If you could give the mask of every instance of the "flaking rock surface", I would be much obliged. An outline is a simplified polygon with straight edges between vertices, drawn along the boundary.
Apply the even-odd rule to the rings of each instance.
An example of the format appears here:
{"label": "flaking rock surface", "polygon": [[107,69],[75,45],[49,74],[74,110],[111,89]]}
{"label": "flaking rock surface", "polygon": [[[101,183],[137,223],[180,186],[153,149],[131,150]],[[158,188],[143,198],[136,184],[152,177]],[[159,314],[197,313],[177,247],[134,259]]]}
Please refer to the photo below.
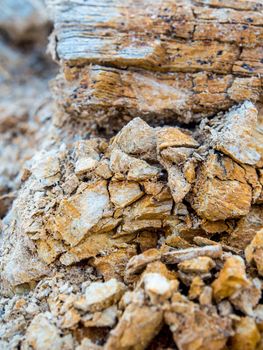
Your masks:
{"label": "flaking rock surface", "polygon": [[[1,218],[0,261],[0,348],[6,350],[238,350],[263,350],[263,315],[262,292],[263,259],[263,141],[262,74],[263,3],[259,0],[239,1],[185,1],[47,0],[49,14],[42,0],[5,1],[0,19],[1,46],[0,79],[0,146],[0,214]],[[49,77],[55,77],[56,71],[44,52],[51,25],[50,18],[54,21],[54,30],[50,38],[49,50],[61,68],[48,90]]]}

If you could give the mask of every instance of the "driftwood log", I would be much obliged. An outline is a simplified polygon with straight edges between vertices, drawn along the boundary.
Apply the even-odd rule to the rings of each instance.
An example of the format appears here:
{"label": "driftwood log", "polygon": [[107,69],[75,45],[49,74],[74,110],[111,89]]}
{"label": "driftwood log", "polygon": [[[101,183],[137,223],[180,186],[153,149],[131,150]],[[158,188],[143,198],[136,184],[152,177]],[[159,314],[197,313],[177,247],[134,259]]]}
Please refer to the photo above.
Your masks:
{"label": "driftwood log", "polygon": [[[263,350],[263,306],[262,302],[263,254],[263,100],[262,87],[263,59],[263,2],[259,0],[132,0],[47,0],[47,10],[41,0],[20,0],[17,4],[23,14],[18,20],[11,1],[3,4],[4,13],[0,15],[0,31],[3,35],[0,68],[0,109],[2,144],[9,152],[0,156],[4,171],[0,171],[0,214],[3,218],[0,255],[1,308],[3,317],[0,321],[0,347],[4,349],[41,350],[177,350]],[[43,53],[44,39],[50,27],[47,12],[54,25],[47,49],[60,68],[56,77],[53,67]],[[51,76],[52,102],[46,85]],[[21,160],[15,167],[10,166],[8,159]]]}

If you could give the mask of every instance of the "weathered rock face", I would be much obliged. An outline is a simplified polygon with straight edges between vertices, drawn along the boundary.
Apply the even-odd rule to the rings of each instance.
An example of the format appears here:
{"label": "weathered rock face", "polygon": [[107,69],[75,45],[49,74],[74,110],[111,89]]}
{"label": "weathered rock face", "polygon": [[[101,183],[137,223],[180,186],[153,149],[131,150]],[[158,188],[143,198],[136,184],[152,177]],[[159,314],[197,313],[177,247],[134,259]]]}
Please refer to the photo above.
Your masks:
{"label": "weathered rock face", "polygon": [[[55,22],[55,29],[50,41],[50,49],[61,68],[60,74],[52,84],[57,109],[52,116],[50,99],[43,95],[51,68],[46,59],[35,68],[31,60],[35,58],[49,25],[41,0],[18,0],[17,7],[22,16],[10,27],[12,0],[4,5],[4,15],[0,15],[0,31],[5,33],[0,71],[0,116],[3,120],[0,129],[6,151],[0,152],[4,170],[0,170],[0,216],[4,215],[14,197],[13,206],[1,223],[0,274],[1,291],[0,306],[0,348],[30,350],[144,350],[168,349],[191,350],[261,350],[263,342],[263,307],[262,303],[263,245],[262,235],[263,219],[263,137],[262,78],[262,3],[256,0],[223,2],[215,0],[173,1],[51,0],[47,0]],[[8,163],[18,157],[20,162],[15,168]],[[28,38],[27,48],[20,48]],[[10,192],[20,188],[15,195]]]}
{"label": "weathered rock face", "polygon": [[[72,118],[94,123],[94,119],[105,130],[111,133],[113,128],[118,130],[120,125],[124,125],[126,120],[140,115],[151,122],[176,121],[187,123],[215,114],[247,99],[255,102],[259,101],[262,90],[262,83],[259,76],[262,72],[262,41],[263,35],[261,10],[262,2],[247,1],[246,15],[244,16],[242,0],[231,6],[224,2],[200,1],[147,1],[110,1],[98,0],[95,7],[93,2],[70,2],[59,0],[47,0],[55,22],[55,53],[63,69],[54,84],[54,89],[59,105]],[[108,11],[105,15],[105,5]]]}

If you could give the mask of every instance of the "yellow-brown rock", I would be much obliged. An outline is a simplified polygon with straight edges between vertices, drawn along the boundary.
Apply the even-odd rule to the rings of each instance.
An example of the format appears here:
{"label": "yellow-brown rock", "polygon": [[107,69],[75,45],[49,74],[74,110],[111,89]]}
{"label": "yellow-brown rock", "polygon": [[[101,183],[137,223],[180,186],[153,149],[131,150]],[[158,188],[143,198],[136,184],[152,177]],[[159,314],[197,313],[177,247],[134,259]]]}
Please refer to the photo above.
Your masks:
{"label": "yellow-brown rock", "polygon": [[186,273],[206,273],[210,271],[211,269],[215,267],[215,262],[209,257],[205,256],[201,256],[196,258],[184,261],[178,264],[178,268],[182,271]]}
{"label": "yellow-brown rock", "polygon": [[105,348],[107,350],[129,350],[127,349],[141,350],[146,349],[151,340],[157,335],[159,331],[162,326],[163,318],[163,312],[154,307],[135,305],[137,304],[130,304],[125,310],[117,326],[111,333],[106,343]]}
{"label": "yellow-brown rock", "polygon": [[111,199],[111,200],[116,207],[120,207],[122,208],[127,206],[139,199],[143,194],[138,183],[134,182],[119,182],[111,181],[109,187],[109,191]]}
{"label": "yellow-brown rock", "polygon": [[224,220],[230,218],[237,218],[245,215],[249,212],[252,200],[252,191],[250,185],[246,183],[244,170],[228,158],[220,155],[211,154],[204,163],[198,173],[196,184],[193,190],[191,197],[192,204],[198,214],[203,218],[212,221]]}
{"label": "yellow-brown rock", "polygon": [[98,282],[94,282],[90,284],[87,288],[85,292],[85,300],[78,300],[75,302],[75,306],[80,309],[85,311],[89,311],[93,312],[102,310],[116,303],[121,297],[125,290],[124,284],[120,282],[115,279],[111,279],[104,283]]}
{"label": "yellow-brown rock", "polygon": [[[262,92],[263,56],[263,0],[95,0],[47,0],[54,29],[50,38],[49,51],[60,67],[58,77],[51,82],[53,102],[47,88],[47,78],[56,74],[44,54],[43,37],[51,28],[42,0],[8,0],[1,3],[0,24],[0,337],[0,349],[45,350],[132,350],[161,349],[202,350],[261,349],[263,325],[262,284],[263,267],[262,214],[263,192]],[[242,258],[245,254],[247,267]]]}
{"label": "yellow-brown rock", "polygon": [[171,310],[165,313],[165,321],[170,327],[171,332],[172,330],[174,341],[179,349],[188,350],[206,350],[215,349],[219,350],[223,349],[231,332],[231,323],[225,318],[221,317],[216,313],[210,314],[204,310],[202,310],[194,304],[182,298],[171,304]]}
{"label": "yellow-brown rock", "polygon": [[235,333],[233,337],[232,336],[230,342],[232,350],[237,350],[241,349],[248,350],[254,350],[259,342],[261,338],[260,334],[257,328],[257,326],[255,322],[252,318],[248,317],[241,317],[240,320],[235,322]]}
{"label": "yellow-brown rock", "polygon": [[222,269],[219,274],[218,278],[212,283],[213,291],[214,298],[218,301],[220,301],[225,298],[231,297],[235,292],[243,288],[248,287],[251,283],[246,275],[245,266],[244,262],[241,257],[237,256],[234,256],[227,258],[225,263]]}
{"label": "yellow-brown rock", "polygon": [[263,273],[263,230],[259,230],[256,234],[249,245],[246,247],[245,251],[245,255],[247,262],[251,264],[252,263],[254,262],[257,268],[258,272],[262,277]]}
{"label": "yellow-brown rock", "polygon": [[109,203],[109,197],[106,185],[106,181],[100,181],[90,185],[81,193],[73,197],[69,200],[66,199],[62,201],[55,219],[56,228],[66,242],[72,246],[74,246],[80,242],[85,235],[92,227],[96,225],[103,216],[103,213],[106,209]]}

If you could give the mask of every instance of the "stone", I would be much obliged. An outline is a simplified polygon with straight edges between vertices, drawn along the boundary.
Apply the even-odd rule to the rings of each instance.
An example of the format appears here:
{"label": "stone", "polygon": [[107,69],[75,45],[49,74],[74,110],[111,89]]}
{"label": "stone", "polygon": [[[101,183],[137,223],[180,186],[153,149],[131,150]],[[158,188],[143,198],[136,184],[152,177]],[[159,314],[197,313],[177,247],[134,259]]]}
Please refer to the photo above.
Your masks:
{"label": "stone", "polygon": [[110,199],[116,207],[118,207],[123,208],[131,204],[143,196],[143,192],[140,188],[139,184],[135,182],[119,182],[111,181],[109,185],[109,189]]}
{"label": "stone", "polygon": [[233,294],[230,298],[231,303],[235,306],[235,308],[241,311],[248,316],[253,316],[254,314],[254,309],[258,304],[260,300],[261,296],[261,291],[262,285],[261,281],[257,278],[256,278],[252,280],[251,286],[246,287],[248,288],[238,290],[235,294]]}
{"label": "stone", "polygon": [[214,134],[215,149],[216,149],[233,158],[235,161],[246,164],[255,165],[260,159],[260,155],[257,151],[255,145],[253,145],[253,139],[252,135],[255,128],[257,124],[257,110],[254,105],[250,102],[246,101],[243,105],[230,111],[225,117],[223,127],[216,135]]}
{"label": "stone", "polygon": [[85,294],[85,300],[83,303],[76,301],[75,306],[80,308],[86,310],[93,312],[102,310],[110,306],[118,301],[121,297],[124,292],[125,288],[124,283],[119,282],[115,279],[111,279],[106,282],[102,283],[103,282],[94,282],[90,284],[87,288]]}
{"label": "stone", "polygon": [[154,129],[150,127],[147,123],[140,118],[135,118],[118,133],[114,138],[112,145],[114,147],[118,146],[121,150],[127,154],[136,156],[137,155],[143,155],[143,157],[150,158],[155,155],[156,149],[156,137]]}
{"label": "stone", "polygon": [[162,326],[163,312],[155,307],[145,306],[141,306],[134,304],[130,304],[125,310],[118,324],[112,331],[105,345],[106,350],[120,349],[127,350],[132,348],[136,350],[141,350],[146,349],[149,344],[153,338],[157,335],[160,330]]}
{"label": "stone", "polygon": [[243,288],[248,288],[251,284],[246,275],[245,266],[244,262],[242,258],[238,256],[232,256],[227,258],[222,269],[221,270],[218,277],[212,284],[214,298],[218,301],[220,301],[225,298],[231,297],[234,293]]}
{"label": "stone", "polygon": [[245,251],[245,255],[247,262],[251,264],[253,262],[254,262],[257,268],[258,272],[262,277],[263,273],[263,230],[259,230],[256,234],[249,245],[246,247]]}
{"label": "stone", "polygon": [[30,324],[27,331],[26,336],[26,343],[34,349],[36,350],[59,349],[57,350],[63,349],[63,339],[60,335],[59,329],[50,321],[47,314],[41,313],[34,317],[34,318]]}
{"label": "stone", "polygon": [[228,339],[229,335],[231,335],[231,322],[225,318],[221,317],[216,313],[210,314],[193,303],[183,299],[179,296],[175,296],[177,300],[172,305],[171,310],[165,312],[165,323],[168,324],[173,334],[173,338],[176,344],[179,349],[187,349],[191,350],[198,349],[205,349],[203,350],[215,349],[219,350],[223,349]]}
{"label": "stone", "polygon": [[200,276],[195,276],[192,281],[189,289],[188,296],[190,300],[194,300],[200,297],[200,296],[205,285],[203,281]]}
{"label": "stone", "polygon": [[[249,213],[252,200],[252,193],[250,185],[246,183],[244,176],[243,170],[236,165],[230,160],[212,153],[203,164],[197,177],[197,180],[191,198],[192,206],[200,217],[212,221],[224,220],[234,218],[238,218]],[[225,168],[225,175],[222,173]]]}
{"label": "stone", "polygon": [[111,328],[115,326],[117,318],[118,310],[116,305],[113,305],[101,311],[93,313],[94,314],[87,314],[81,319],[85,327],[111,327]]}
{"label": "stone", "polygon": [[236,350],[241,348],[245,350],[254,350],[259,342],[261,338],[260,334],[257,328],[257,326],[255,322],[252,318],[248,317],[241,317],[240,320],[236,321],[235,324],[235,333],[233,337],[232,336],[230,342],[232,350]]}
{"label": "stone", "polygon": [[160,296],[163,300],[163,298],[166,299],[170,297],[172,292],[172,288],[171,283],[166,277],[159,273],[153,272],[145,272],[143,278],[144,288],[147,295],[151,296],[149,297]]}
{"label": "stone", "polygon": [[162,261],[166,263],[167,264],[174,264],[183,262],[195,258],[204,256],[212,258],[220,258],[222,255],[222,247],[219,245],[212,245],[210,246],[205,246],[200,248],[198,247],[189,248],[176,250],[169,252],[164,252],[162,255]]}
{"label": "stone", "polygon": [[184,261],[178,264],[178,269],[186,273],[206,273],[208,272],[215,267],[216,264],[215,263],[210,257],[206,256],[201,256],[196,258]]}
{"label": "stone", "polygon": [[163,127],[165,128],[160,128],[157,132],[157,145],[159,152],[166,148],[171,147],[185,147],[194,148],[198,147],[198,142],[190,135],[185,132],[184,132],[178,128],[168,127]]}
{"label": "stone", "polygon": [[161,253],[156,249],[149,249],[143,253],[135,256],[130,259],[126,267],[126,275],[127,277],[133,274],[141,272],[149,263],[160,260],[161,256]]}
{"label": "stone", "polygon": [[78,244],[91,228],[98,223],[103,216],[103,213],[106,209],[109,203],[109,194],[108,194],[106,182],[102,180],[87,186],[83,192],[74,196],[70,200],[65,199],[61,202],[55,219],[55,227],[66,242],[72,246]]}

